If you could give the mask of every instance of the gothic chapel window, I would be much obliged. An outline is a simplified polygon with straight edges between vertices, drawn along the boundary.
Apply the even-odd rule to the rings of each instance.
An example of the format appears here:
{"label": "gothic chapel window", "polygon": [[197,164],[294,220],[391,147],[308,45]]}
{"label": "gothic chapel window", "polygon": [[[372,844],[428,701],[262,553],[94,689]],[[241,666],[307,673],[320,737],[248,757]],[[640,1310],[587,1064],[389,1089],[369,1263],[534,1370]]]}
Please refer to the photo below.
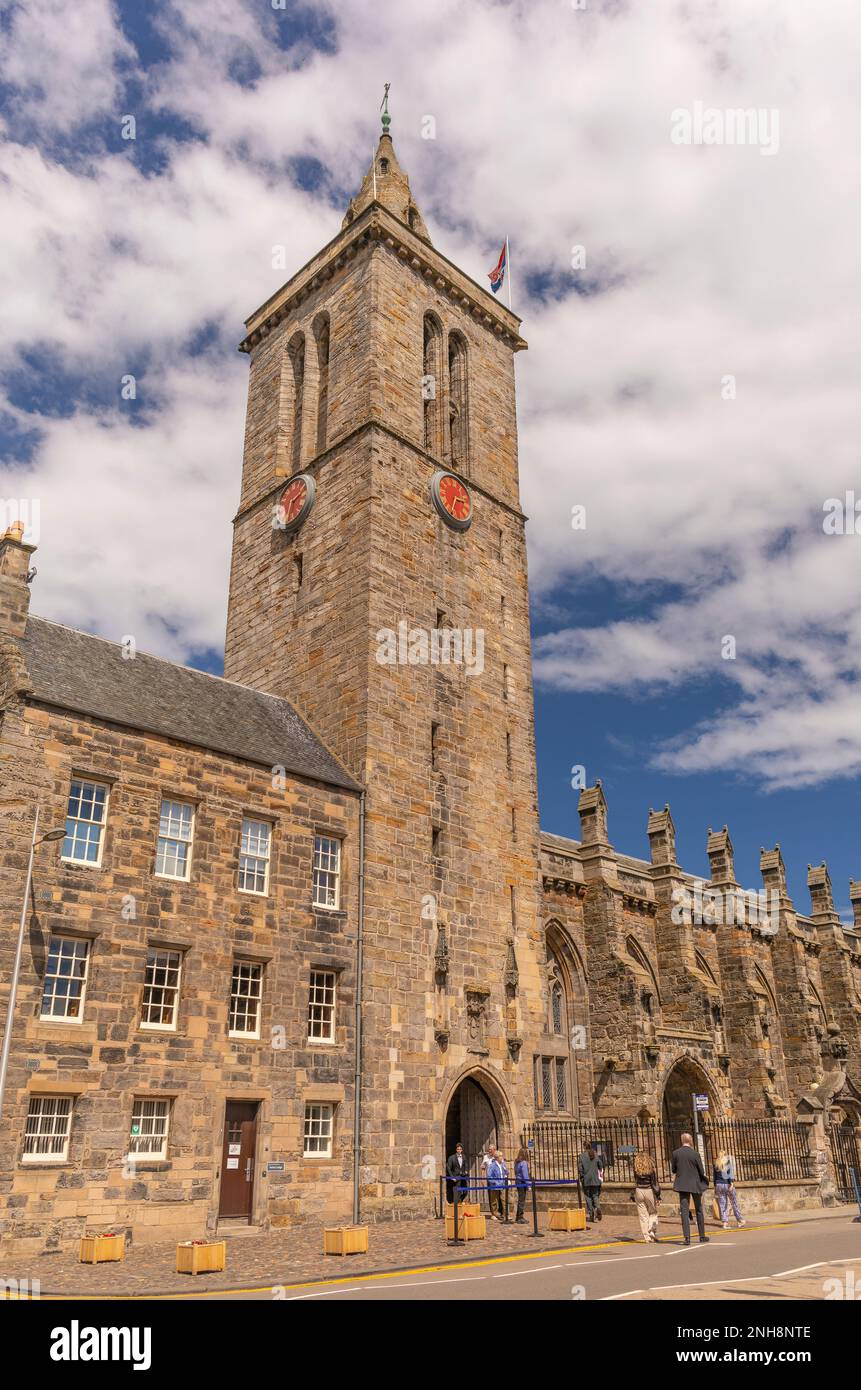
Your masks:
{"label": "gothic chapel window", "polygon": [[442,395],[442,328],[436,316],[429,312],[424,315],[423,336],[423,359],[422,396],[424,431],[424,448],[438,458],[442,456],[440,420],[440,410]]}
{"label": "gothic chapel window", "polygon": [[288,348],[291,383],[292,407],[292,425],[291,466],[294,472],[298,470],[302,461],[302,431],[305,370],[305,335],[299,334],[291,342]]}
{"label": "gothic chapel window", "polygon": [[315,335],[317,355],[318,380],[316,446],[317,452],[321,452],[326,448],[329,380],[330,336],[330,327],[328,315],[322,315],[315,324]]}
{"label": "gothic chapel window", "polygon": [[468,403],[468,371],[466,342],[461,334],[454,332],[449,335],[448,356],[449,384],[448,421],[451,466],[462,472],[467,471],[469,458]]}
{"label": "gothic chapel window", "polygon": [[557,979],[553,984],[551,990],[551,1009],[552,1031],[555,1036],[563,1035],[565,1031],[564,1020],[565,1007],[563,986]]}

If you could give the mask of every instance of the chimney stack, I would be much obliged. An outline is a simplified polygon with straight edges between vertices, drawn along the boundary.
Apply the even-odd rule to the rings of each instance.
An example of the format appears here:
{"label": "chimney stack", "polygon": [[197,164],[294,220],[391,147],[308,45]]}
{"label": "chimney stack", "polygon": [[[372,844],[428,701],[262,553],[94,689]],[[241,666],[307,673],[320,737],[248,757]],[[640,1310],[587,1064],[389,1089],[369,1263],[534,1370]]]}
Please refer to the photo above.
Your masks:
{"label": "chimney stack", "polygon": [[23,542],[24,526],[21,521],[15,521],[0,539],[0,634],[17,638],[23,636],[26,630],[30,596],[28,580],[30,569],[30,558],[36,547]]}

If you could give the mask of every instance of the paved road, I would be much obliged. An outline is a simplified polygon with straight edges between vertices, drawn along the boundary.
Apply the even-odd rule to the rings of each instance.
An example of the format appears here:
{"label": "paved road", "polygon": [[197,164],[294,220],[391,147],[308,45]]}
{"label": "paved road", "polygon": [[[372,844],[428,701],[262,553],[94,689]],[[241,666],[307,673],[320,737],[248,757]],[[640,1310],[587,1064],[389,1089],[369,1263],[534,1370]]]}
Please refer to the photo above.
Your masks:
{"label": "paved road", "polygon": [[861,1296],[861,1226],[842,1219],[825,1218],[780,1226],[755,1227],[713,1233],[709,1244],[684,1247],[680,1240],[667,1237],[650,1247],[628,1241],[569,1252],[465,1260],[462,1264],[335,1280],[324,1283],[205,1296],[214,1299],[364,1301],[534,1300],[687,1299],[779,1300]]}

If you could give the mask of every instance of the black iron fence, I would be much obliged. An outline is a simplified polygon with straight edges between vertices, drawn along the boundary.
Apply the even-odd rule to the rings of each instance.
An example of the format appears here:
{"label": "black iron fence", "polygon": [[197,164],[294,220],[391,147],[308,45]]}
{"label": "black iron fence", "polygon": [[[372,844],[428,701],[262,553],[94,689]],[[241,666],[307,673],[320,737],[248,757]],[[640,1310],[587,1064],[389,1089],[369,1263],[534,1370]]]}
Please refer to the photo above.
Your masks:
{"label": "black iron fence", "polygon": [[833,1124],[829,1131],[836,1188],[840,1201],[847,1202],[861,1202],[861,1146],[852,1126]]}
{"label": "black iron fence", "polygon": [[[682,1128],[634,1119],[617,1118],[601,1121],[539,1120],[524,1126],[522,1138],[530,1153],[530,1172],[538,1180],[559,1180],[577,1176],[578,1157],[590,1141],[603,1157],[605,1182],[633,1183],[633,1157],[640,1149],[652,1154],[660,1183],[669,1187],[672,1182],[671,1155],[681,1142]],[[813,1176],[813,1164],[809,1155],[805,1127],[790,1120],[708,1120],[700,1124],[707,1177],[712,1180],[712,1167],[722,1153],[731,1156],[737,1181],[800,1180]]]}

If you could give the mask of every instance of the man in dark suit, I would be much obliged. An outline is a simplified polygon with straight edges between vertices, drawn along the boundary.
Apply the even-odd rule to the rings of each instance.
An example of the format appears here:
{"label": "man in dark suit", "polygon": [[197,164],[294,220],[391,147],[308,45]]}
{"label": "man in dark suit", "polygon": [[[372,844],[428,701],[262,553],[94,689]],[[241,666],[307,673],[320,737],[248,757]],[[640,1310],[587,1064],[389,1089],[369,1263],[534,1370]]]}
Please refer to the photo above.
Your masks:
{"label": "man in dark suit", "polygon": [[459,1204],[468,1195],[466,1190],[468,1174],[462,1144],[458,1143],[453,1154],[448,1157],[446,1167],[448,1179],[447,1184],[447,1200],[450,1204],[454,1199],[454,1189],[457,1185]]}
{"label": "man in dark suit", "polygon": [[705,1243],[710,1239],[705,1235],[704,1218],[702,1207],[702,1195],[708,1185],[700,1155],[694,1147],[692,1135],[685,1133],[681,1135],[681,1146],[672,1153],[672,1172],[674,1176],[674,1189],[679,1195],[681,1221],[685,1245],[691,1245],[689,1201],[693,1199],[700,1243]]}

